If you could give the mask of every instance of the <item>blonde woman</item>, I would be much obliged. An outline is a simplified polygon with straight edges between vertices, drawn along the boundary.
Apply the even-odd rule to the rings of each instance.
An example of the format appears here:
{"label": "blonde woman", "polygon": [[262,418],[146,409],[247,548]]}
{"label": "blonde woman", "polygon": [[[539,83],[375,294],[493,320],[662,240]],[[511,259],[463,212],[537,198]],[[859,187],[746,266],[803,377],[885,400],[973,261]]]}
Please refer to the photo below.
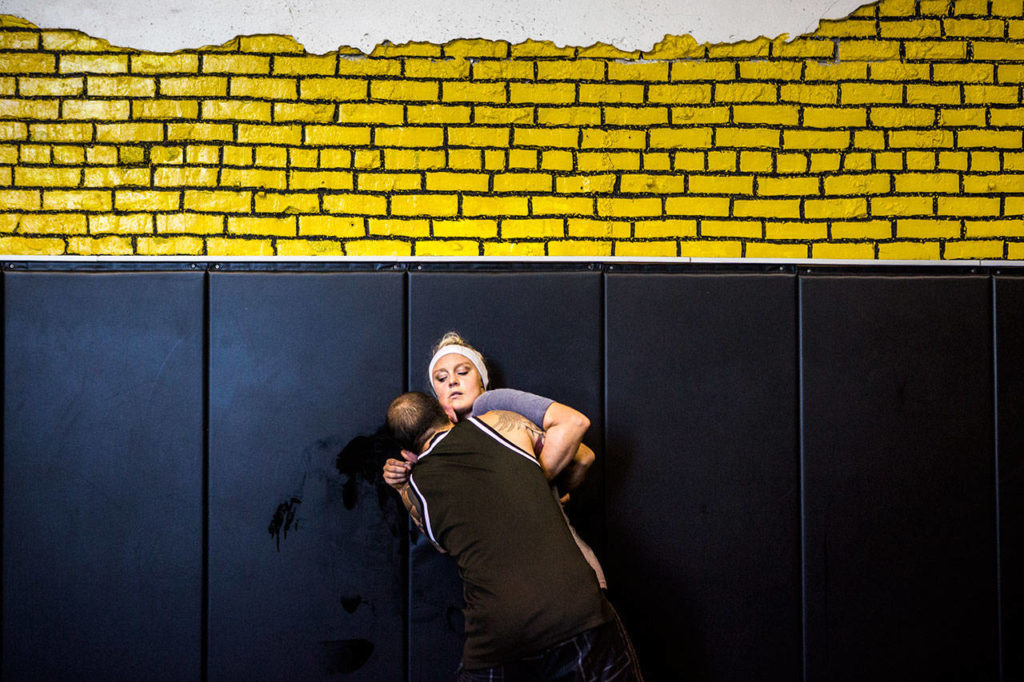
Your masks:
{"label": "blonde woman", "polygon": [[[456,332],[450,331],[433,348],[428,374],[434,393],[450,418],[454,421],[496,410],[516,412],[540,427],[536,433],[535,450],[547,478],[554,483],[552,491],[567,493],[582,482],[595,457],[593,451],[580,441],[591,423],[587,417],[575,409],[547,398],[511,389],[488,390],[489,376],[483,356]],[[405,485],[416,457],[413,453],[403,450],[404,461],[389,458],[385,464],[383,475],[386,482],[398,491]],[[607,588],[603,571],[591,548],[580,538],[566,518],[569,528],[581,551],[595,572],[602,588]]]}

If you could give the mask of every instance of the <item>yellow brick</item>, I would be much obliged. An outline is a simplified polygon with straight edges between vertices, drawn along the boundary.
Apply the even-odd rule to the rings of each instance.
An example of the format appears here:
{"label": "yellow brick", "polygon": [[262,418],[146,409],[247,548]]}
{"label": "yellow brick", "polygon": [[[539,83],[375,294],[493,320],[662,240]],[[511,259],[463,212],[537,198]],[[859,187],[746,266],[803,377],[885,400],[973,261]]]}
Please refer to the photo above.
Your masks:
{"label": "yellow brick", "polygon": [[81,184],[82,174],[81,169],[75,168],[27,167],[16,167],[14,174],[14,181],[17,186],[62,187],[76,187]]}
{"label": "yellow brick", "polygon": [[885,220],[846,222],[836,221],[831,224],[831,238],[835,240],[858,239],[870,239],[879,240],[892,238],[893,233],[892,222]]}
{"label": "yellow brick", "polygon": [[[640,155],[635,152],[580,152],[577,156],[577,170],[584,172],[621,171],[640,170]],[[550,166],[542,166],[548,168]]]}
{"label": "yellow brick", "polygon": [[799,118],[799,109],[794,106],[751,105],[747,106],[737,105],[733,109],[734,122],[740,124],[760,124],[797,125]]}
{"label": "yellow brick", "polygon": [[[541,153],[541,160],[540,167],[545,170],[554,170],[571,171],[574,166],[574,162],[572,153],[567,151],[545,151]],[[637,160],[637,167],[639,167],[639,160]]]}
{"label": "yellow brick", "polygon": [[[394,195],[391,200],[391,210],[393,215],[400,216],[453,216],[457,214],[459,207],[458,196],[454,195],[432,194],[422,194],[418,195]],[[468,202],[471,197],[466,197],[463,202]]]}
{"label": "yellow brick", "polygon": [[56,72],[56,60],[55,55],[39,53],[13,53],[7,52],[0,56],[0,73],[10,74],[31,73],[40,73],[47,74]]}
{"label": "yellow brick", "polygon": [[829,149],[845,149],[849,147],[851,138],[849,131],[799,130],[786,130],[783,134],[783,147],[787,149],[806,149],[810,150]]}
{"label": "yellow brick", "polygon": [[132,119],[197,119],[199,114],[199,103],[195,101],[181,100],[140,100],[132,102]]}
{"label": "yellow brick", "polygon": [[59,100],[36,100],[14,99],[0,100],[0,118],[11,119],[58,119],[60,115]]}
{"label": "yellow brick", "polygon": [[1000,156],[999,152],[984,152],[974,151],[970,153],[970,170],[977,172],[996,171],[1000,170]]}
{"label": "yellow brick", "polygon": [[377,45],[371,54],[372,57],[441,57],[441,46],[423,42],[409,42],[402,44],[395,45],[388,41]]}
{"label": "yellow brick", "polygon": [[626,149],[641,149],[646,147],[645,130],[625,130],[587,129],[583,131],[581,148]]}
{"label": "yellow brick", "polygon": [[1009,216],[1017,216],[1024,215],[1024,197],[1010,196],[1005,199],[1004,215]]}
{"label": "yellow brick", "polygon": [[780,131],[766,128],[720,128],[715,130],[715,147],[768,148],[778,148],[780,141]]}
{"label": "yellow brick", "polygon": [[288,78],[268,78],[232,77],[229,82],[229,90],[232,97],[254,97],[262,99],[276,99],[291,100],[297,97],[298,88],[296,79]]}
{"label": "yellow brick", "polygon": [[467,237],[479,239],[494,238],[498,236],[498,224],[496,220],[482,220],[457,219],[453,220],[432,220],[432,235],[439,237]]}
{"label": "yellow brick", "polygon": [[513,169],[536,169],[538,166],[538,152],[535,150],[511,149],[508,154],[508,168]]}
{"label": "yellow brick", "polygon": [[314,149],[288,149],[288,165],[292,167],[307,168],[312,168],[317,166],[318,152]]}
{"label": "yellow brick", "polygon": [[122,76],[118,77],[105,77],[89,76],[86,80],[87,93],[91,97],[153,97],[156,92],[156,81],[152,78]]}
{"label": "yellow brick", "polygon": [[933,130],[894,130],[889,133],[890,148],[946,148],[953,147],[953,131],[932,129]]}
{"label": "yellow brick", "polygon": [[771,152],[759,152],[745,151],[740,153],[740,163],[739,170],[743,172],[770,172],[773,168],[773,160]]}
{"label": "yellow brick", "polygon": [[208,77],[198,76],[196,77],[168,77],[159,79],[160,95],[167,97],[222,97],[227,95],[228,85],[228,79],[223,77]]}
{"label": "yellow brick", "polygon": [[533,215],[571,215],[590,216],[595,214],[595,204],[593,198],[550,196],[537,196],[531,198],[532,211]]}
{"label": "yellow brick", "polygon": [[419,106],[411,105],[407,107],[408,123],[413,124],[466,124],[470,122],[471,109],[466,106],[454,106],[432,105]]}
{"label": "yellow brick", "polygon": [[[537,62],[537,79],[544,81],[572,81],[605,80],[605,62],[594,60],[552,60]],[[521,65],[530,67],[530,74],[524,78],[533,80],[533,62],[520,62]]]}
{"label": "yellow brick", "polygon": [[521,147],[577,147],[579,139],[579,130],[575,128],[516,128],[514,134],[514,145]]}
{"label": "yellow brick", "polygon": [[34,32],[22,32],[8,31],[10,32],[0,33],[0,50],[31,50],[40,48],[40,38],[38,33]]}
{"label": "yellow brick", "polygon": [[960,60],[965,59],[967,54],[967,42],[948,40],[942,41],[905,42],[906,60],[911,61],[921,61]]}
{"label": "yellow brick", "polygon": [[416,190],[423,189],[421,175],[411,173],[360,173],[357,177],[357,186],[360,191],[375,192],[384,192]]}
{"label": "yellow brick", "polygon": [[[584,103],[635,104],[643,103],[644,99],[644,85],[626,85],[619,83],[608,85],[593,83],[580,83],[580,101]],[[650,101],[654,102],[675,101],[693,101],[685,98],[688,92],[692,95],[698,89],[711,89],[707,86],[655,85],[651,87]],[[679,95],[679,99],[672,99],[672,93]],[[706,101],[706,98],[698,101]],[[690,90],[684,92],[686,88]]]}
{"label": "yellow brick", "polygon": [[[427,170],[446,167],[445,151],[394,149],[386,149],[384,153],[384,167],[390,170]],[[479,156],[479,152],[475,152]]]}
{"label": "yellow brick", "polygon": [[[688,84],[658,85],[651,85],[648,89],[647,104],[702,104],[711,102],[712,86],[709,84]],[[614,103],[614,99],[609,101]]]}
{"label": "yellow brick", "polygon": [[795,102],[809,104],[836,104],[838,100],[838,86],[834,84],[820,85],[790,84],[784,84],[780,86],[779,101],[786,102]]}
{"label": "yellow brick", "polygon": [[113,165],[118,163],[118,148],[111,146],[91,146],[86,149],[86,158],[88,163],[99,165]]}
{"label": "yellow brick", "polygon": [[282,218],[274,217],[238,217],[228,216],[227,221],[227,234],[271,236],[297,236],[297,219],[293,217]]}
{"label": "yellow brick", "polygon": [[992,19],[944,19],[943,24],[945,35],[951,37],[969,37],[1000,38],[1005,37],[1005,26],[1003,21]]}
{"label": "yellow brick", "polygon": [[1022,4],[1021,0],[993,0],[992,5],[992,16],[1014,17],[1018,17],[1022,16]]}
{"label": "yellow brick", "polygon": [[1004,255],[1004,242],[1000,240],[979,240],[977,241],[948,241],[944,243],[943,254],[943,259],[1002,259]]}
{"label": "yellow brick", "polygon": [[965,221],[964,236],[969,239],[983,237],[1024,237],[1024,221],[1017,219],[1007,220],[985,220],[979,221],[969,220]]}
{"label": "yellow brick", "polygon": [[658,198],[597,198],[597,212],[599,216],[618,217],[653,217],[662,215],[662,200]]}
{"label": "yellow brick", "polygon": [[72,73],[98,73],[111,74],[128,72],[128,55],[90,55],[62,54],[59,66],[59,72],[63,74]]}
{"label": "yellow brick", "polygon": [[475,126],[476,127],[448,127],[448,146],[457,147],[461,146],[478,147],[496,147],[503,148],[509,146],[510,133],[507,127],[496,128]]}
{"label": "yellow brick", "polygon": [[814,177],[794,177],[788,178],[758,177],[757,182],[757,194],[763,196],[802,196],[819,194],[819,179]]}
{"label": "yellow brick", "polygon": [[815,243],[811,245],[811,257],[817,259],[860,260],[869,260],[875,258],[875,245],[870,243],[840,243]]}
{"label": "yellow brick", "polygon": [[[576,86],[572,83],[524,83],[514,82],[509,84],[509,103],[556,104],[572,104],[576,98]],[[584,99],[581,92],[581,101],[589,101]]]}
{"label": "yellow brick", "polygon": [[737,199],[733,202],[733,216],[739,218],[778,218],[783,219],[800,217],[800,201],[796,199],[755,199],[751,200]]}
{"label": "yellow brick", "polygon": [[178,53],[174,54],[161,54],[144,53],[130,55],[130,69],[132,73],[153,74],[180,73],[198,73],[199,58],[197,54]]}
{"label": "yellow brick", "polygon": [[777,170],[780,174],[793,173],[805,173],[808,168],[808,159],[806,155],[798,153],[780,153],[777,158]]}
{"label": "yellow brick", "polygon": [[693,241],[680,241],[679,246],[679,256],[695,258],[738,258],[742,256],[743,242],[728,240],[695,240]]}
{"label": "yellow brick", "polygon": [[472,79],[477,80],[534,80],[534,66],[532,62],[516,62],[504,61],[479,61],[472,64]]}
{"label": "yellow brick", "polygon": [[136,251],[137,255],[150,256],[189,255],[199,255],[203,253],[204,243],[201,238],[191,237],[138,237]]}
{"label": "yellow brick", "polygon": [[619,62],[608,62],[608,80],[613,81],[667,81],[669,77],[669,64],[665,62],[643,62],[639,63]]}
{"label": "yellow brick", "polygon": [[368,234],[372,235],[398,237],[426,237],[430,235],[430,221],[426,219],[368,219]]}
{"label": "yellow brick", "polygon": [[405,76],[412,78],[433,78],[446,80],[467,79],[470,74],[470,62],[462,58],[448,59],[411,59],[405,59]]}
{"label": "yellow brick", "polygon": [[241,144],[256,144],[297,145],[301,144],[303,129],[302,125],[275,125],[271,126],[265,125],[238,124],[236,138],[237,142]]}
{"label": "yellow brick", "polygon": [[960,193],[960,182],[959,175],[955,173],[905,173],[895,175],[895,192],[902,194],[913,194],[917,193],[928,194],[937,194],[941,193],[956,194]]}
{"label": "yellow brick", "polygon": [[[218,213],[250,213],[253,193],[249,191],[219,191],[191,190],[184,193],[184,209],[188,211]],[[178,207],[174,206],[159,210],[172,210]]]}
{"label": "yellow brick", "polygon": [[899,51],[900,45],[899,41],[879,40],[848,40],[840,43],[838,57],[840,61],[871,61],[898,60],[900,56]]}
{"label": "yellow brick", "polygon": [[867,118],[867,110],[862,108],[806,107],[803,111],[803,126],[810,128],[862,127],[866,126]]}
{"label": "yellow brick", "polygon": [[739,63],[739,74],[741,79],[772,81],[783,81],[800,80],[803,66],[800,62],[780,62],[748,61]]}
{"label": "yellow brick", "polygon": [[447,256],[468,257],[480,255],[481,247],[478,242],[462,240],[420,240],[415,243],[414,248],[415,256]]}
{"label": "yellow brick", "polygon": [[864,174],[827,176],[824,180],[824,190],[826,195],[859,195],[886,194],[890,192],[890,175],[882,173]]}
{"label": "yellow brick", "polygon": [[371,129],[367,127],[335,126],[320,125],[306,125],[305,130],[305,144],[316,146],[365,146],[371,143]]}
{"label": "yellow brick", "polygon": [[344,242],[345,250],[347,256],[410,256],[412,247],[410,243],[396,239],[384,240],[367,239]]}
{"label": "yellow brick", "polygon": [[937,211],[939,215],[961,216],[965,217],[998,216],[1000,213],[999,198],[972,197],[938,197]]}
{"label": "yellow brick", "polygon": [[212,237],[205,240],[207,256],[271,256],[275,255],[272,241],[268,239],[258,239],[231,237],[233,238]]}
{"label": "yellow brick", "polygon": [[903,99],[903,86],[892,84],[876,84],[842,83],[840,89],[843,105],[901,103]]}
{"label": "yellow brick", "polygon": [[298,235],[303,236],[323,236],[347,238],[365,236],[366,230],[363,218],[329,216],[323,215],[311,215],[307,216],[300,216],[298,220]]}
{"label": "yellow brick", "polygon": [[964,93],[963,100],[965,104],[1019,104],[1020,100],[1017,86],[976,86],[968,85],[963,87]]}
{"label": "yellow brick", "polygon": [[712,146],[712,130],[708,128],[651,128],[649,148],[656,149],[685,148],[708,148]]}
{"label": "yellow brick", "polygon": [[761,102],[769,103],[778,101],[778,91],[776,85],[765,83],[716,83],[714,91],[715,102],[738,103]]}
{"label": "yellow brick", "polygon": [[938,168],[945,170],[958,170],[962,171],[968,169],[968,154],[965,152],[939,152],[939,159]]}
{"label": "yellow brick", "polygon": [[930,171],[935,169],[936,165],[936,152],[930,151],[910,151],[906,152],[906,169],[911,170]]}
{"label": "yellow brick", "polygon": [[100,238],[84,237],[72,237],[68,239],[67,248],[67,253],[77,255],[133,255],[134,249],[131,238],[114,236]]}
{"label": "yellow brick", "polygon": [[307,214],[319,212],[320,206],[319,195],[310,193],[272,193],[258,192],[254,198],[254,208],[256,213],[273,213],[290,215],[295,214]]}
{"label": "yellow brick", "polygon": [[[552,176],[544,173],[500,173],[494,175],[494,192],[551,192],[553,184]],[[486,191],[486,182],[483,188],[479,191]]]}
{"label": "yellow brick", "polygon": [[672,155],[668,152],[647,152],[642,155],[642,161],[644,170],[653,171],[665,171],[672,170]]}
{"label": "yellow brick", "polygon": [[111,52],[118,51],[118,48],[112,47],[108,41],[89,37],[77,31],[47,31],[42,34],[42,45],[44,49],[53,51],[74,52]]}
{"label": "yellow brick", "polygon": [[[405,102],[410,101],[420,101],[435,102],[438,98],[439,84],[435,81],[423,81],[391,80],[385,81],[375,80],[370,82],[370,98],[375,100]],[[444,101],[451,101],[446,97]]]}
{"label": "yellow brick", "polygon": [[329,54],[322,56],[305,55],[300,57],[274,56],[272,64],[272,72],[276,75],[334,75],[337,71],[338,56]]}
{"label": "yellow brick", "polygon": [[869,64],[870,76],[872,80],[889,81],[923,81],[930,80],[930,64],[920,64],[900,62],[878,62]]}
{"label": "yellow brick", "polygon": [[[997,79],[1001,84],[1014,83],[1019,83],[1024,82],[1024,65],[1020,64],[1003,64],[997,66]],[[23,96],[26,93],[22,92]]]}
{"label": "yellow brick", "polygon": [[711,220],[705,219],[700,222],[700,236],[707,237],[730,237],[753,238],[761,238],[763,233],[762,222],[757,220]]}
{"label": "yellow brick", "polygon": [[929,216],[934,214],[933,199],[929,197],[899,196],[901,197],[879,197],[870,199],[870,213],[874,216]]}
{"label": "yellow brick", "polygon": [[862,198],[844,198],[842,199],[806,199],[804,205],[804,216],[809,219],[829,219],[862,218],[867,217],[868,213],[867,200]]}
{"label": "yellow brick", "polygon": [[109,211],[113,206],[110,191],[90,190],[84,190],[76,191],[48,190],[43,193],[42,209],[47,210],[95,211]]}
{"label": "yellow brick", "polygon": [[430,192],[487,192],[489,187],[489,175],[481,173],[449,172],[435,172],[426,174],[426,189]]}
{"label": "yellow brick", "polygon": [[[221,215],[212,215],[192,213],[172,213],[170,214],[157,214],[156,219],[156,233],[161,234],[223,234],[225,230],[225,217]],[[131,230],[142,233],[147,230]]]}
{"label": "yellow brick", "polygon": [[617,241],[614,247],[615,257],[636,257],[640,258],[657,257],[677,257],[679,253],[679,244],[675,241]]}
{"label": "yellow brick", "polygon": [[730,209],[730,200],[726,197],[691,197],[670,197],[666,199],[665,211],[666,215],[687,216],[707,216],[724,217],[729,215]]}
{"label": "yellow brick", "polygon": [[201,103],[201,117],[210,120],[230,120],[271,122],[271,106],[269,102],[238,100],[208,100]]}
{"label": "yellow brick", "polygon": [[574,55],[575,49],[570,47],[559,48],[552,41],[535,41],[530,38],[525,41],[511,46],[511,58],[517,58],[540,57],[557,57],[570,58]]}
{"label": "yellow brick", "polygon": [[765,227],[765,238],[773,240],[823,240],[828,238],[827,222],[816,223],[801,221],[767,221]]}
{"label": "yellow brick", "polygon": [[737,73],[736,63],[729,62],[681,61],[671,63],[671,80],[688,82],[699,81],[726,81],[735,80]]}
{"label": "yellow brick", "polygon": [[85,151],[82,147],[61,145],[54,148],[53,153],[53,162],[56,164],[82,164],[85,160]]}
{"label": "yellow brick", "polygon": [[505,83],[480,83],[444,82],[441,86],[441,99],[445,102],[478,102],[501,103],[508,101]]}
{"label": "yellow brick", "polygon": [[[642,193],[669,194],[682,194],[685,190],[685,177],[680,175],[653,175],[647,174],[639,175],[623,174],[621,180],[620,192],[625,194]],[[614,186],[612,182],[609,186],[599,191],[611,192]]]}
{"label": "yellow brick", "polygon": [[379,216],[387,214],[387,201],[384,196],[368,194],[325,194],[322,199],[324,212],[358,215],[372,215]]}
{"label": "yellow brick", "polygon": [[[635,227],[635,236],[639,239],[658,239],[676,237],[692,237],[697,236],[697,220],[669,219],[662,220],[637,221]],[[612,234],[611,237],[617,237],[617,234]],[[623,223],[627,228],[629,223]]]}
{"label": "yellow brick", "polygon": [[84,79],[80,77],[70,78],[37,78],[23,77],[18,79],[18,91],[22,97],[58,97],[81,96],[84,91]]}
{"label": "yellow brick", "polygon": [[556,191],[560,194],[610,193],[614,190],[616,176],[611,174],[604,175],[565,176],[556,178]]}
{"label": "yellow brick", "polygon": [[941,82],[946,81],[969,83],[992,83],[994,79],[994,65],[990,64],[943,64],[939,63],[932,66],[933,80]]}
{"label": "yellow brick", "polygon": [[87,232],[86,216],[81,214],[46,214],[42,215],[26,214],[21,216],[16,232],[23,234],[83,234]]}
{"label": "yellow brick", "polygon": [[534,107],[505,107],[477,106],[472,109],[472,122],[478,125],[529,125],[534,123]]}
{"label": "yellow brick", "polygon": [[384,147],[441,147],[444,143],[444,130],[439,127],[397,127],[393,128],[376,128],[374,135],[374,141],[377,146]]}
{"label": "yellow brick", "polygon": [[220,54],[203,54],[201,67],[203,73],[261,74],[266,75],[270,73],[270,58],[265,56]]}
{"label": "yellow brick", "polygon": [[889,107],[873,107],[870,112],[870,118],[872,126],[885,127],[929,127],[935,125],[935,110],[931,108]]}
{"label": "yellow brick", "polygon": [[445,56],[506,58],[509,54],[509,43],[502,41],[495,41],[479,39],[459,39],[450,41],[443,46],[443,52]]}
{"label": "yellow brick", "polygon": [[644,53],[643,58],[648,59],[673,59],[702,58],[706,56],[705,46],[699,45],[695,39],[689,35],[678,36],[672,35],[666,35],[663,40],[655,44],[650,52]]}
{"label": "yellow brick", "polygon": [[28,127],[24,122],[0,121],[0,140],[10,141],[21,140],[25,140],[28,136]]}
{"label": "yellow brick", "polygon": [[984,0],[954,0],[953,13],[958,16],[971,15],[988,15],[988,3]]}
{"label": "yellow brick", "polygon": [[[299,98],[306,100],[331,101],[357,101],[367,99],[368,86],[366,80],[347,78],[312,78],[299,81]],[[387,88],[378,88],[378,94],[373,96],[379,99],[391,99],[381,93],[388,93]],[[376,81],[370,84],[372,94],[372,87],[380,82]],[[436,93],[436,83],[432,91]]]}
{"label": "yellow brick", "polygon": [[937,20],[926,20],[916,19],[907,21],[884,21],[879,23],[879,34],[881,38],[911,39],[940,38],[942,32],[941,23]]}
{"label": "yellow brick", "polygon": [[[998,62],[1001,61],[1020,61],[1024,60],[1024,45],[1014,42],[997,42],[979,41],[974,43],[974,59],[981,61],[989,60]],[[991,65],[974,65],[980,67],[991,68]]]}
{"label": "yellow brick", "polygon": [[[605,125],[613,126],[657,125],[669,123],[669,110],[664,107],[603,107]],[[601,109],[586,109],[588,116],[586,121],[580,120],[579,124],[601,125]],[[548,120],[541,120],[541,123],[548,123]],[[553,110],[553,114],[559,110]]]}
{"label": "yellow brick", "polygon": [[561,219],[505,219],[500,221],[500,235],[502,239],[518,239],[552,237],[565,237],[565,221]]}
{"label": "yellow brick", "polygon": [[764,37],[748,41],[742,41],[708,46],[708,58],[715,58],[740,57],[738,58],[768,57],[770,48],[770,41]]}
{"label": "yellow brick", "polygon": [[288,190],[316,190],[320,189],[341,190],[349,190],[353,188],[353,173],[344,171],[296,171],[287,174]]}
{"label": "yellow brick", "polygon": [[940,256],[940,244],[936,242],[904,242],[879,243],[878,248],[878,259],[904,260],[938,260]]}
{"label": "yellow brick", "polygon": [[1007,252],[1005,258],[1012,260],[1024,260],[1024,243],[1018,243],[1008,243],[1006,246]]}
{"label": "yellow brick", "polygon": [[1024,174],[996,174],[994,175],[965,175],[963,179],[964,191],[967,194],[1009,193],[1018,194],[1024,193]]}
{"label": "yellow brick", "polygon": [[63,118],[69,120],[126,120],[130,118],[130,103],[126,100],[114,100],[110,101],[98,100],[66,100],[63,104]]}
{"label": "yellow brick", "polygon": [[401,76],[401,59],[367,59],[363,57],[348,57],[343,55],[339,58],[337,66],[337,74],[344,76]]}
{"label": "yellow brick", "polygon": [[109,187],[132,186],[146,187],[150,185],[150,172],[148,168],[124,168],[115,167],[111,168],[90,168],[85,170],[83,186],[88,187]]}
{"label": "yellow brick", "polygon": [[240,36],[239,41],[239,48],[241,52],[251,53],[255,52],[270,53],[304,53],[304,48],[293,38],[288,36],[266,35],[255,35],[253,36]]}
{"label": "yellow brick", "polygon": [[567,223],[567,233],[569,237],[581,238],[615,238],[628,239],[631,235],[631,222],[624,221],[584,218],[568,218]]}
{"label": "yellow brick", "polygon": [[54,238],[9,237],[0,237],[0,253],[14,255],[62,255],[66,249],[64,239]]}
{"label": "yellow brick", "polygon": [[288,184],[288,174],[283,171],[276,171],[239,168],[224,168],[221,172],[220,186],[225,187],[232,187],[266,189],[285,189]]}
{"label": "yellow brick", "polygon": [[835,55],[835,44],[832,40],[824,39],[798,39],[787,43],[777,42],[772,45],[772,55],[778,58],[802,58],[833,59]]}
{"label": "yellow brick", "polygon": [[797,258],[808,258],[809,245],[803,244],[769,243],[763,242],[747,242],[744,255],[747,258],[770,258],[774,259]]}
{"label": "yellow brick", "polygon": [[547,255],[561,257],[592,256],[599,257],[610,256],[612,251],[612,246],[610,242],[597,241],[593,240],[556,240],[547,243],[548,251]]}

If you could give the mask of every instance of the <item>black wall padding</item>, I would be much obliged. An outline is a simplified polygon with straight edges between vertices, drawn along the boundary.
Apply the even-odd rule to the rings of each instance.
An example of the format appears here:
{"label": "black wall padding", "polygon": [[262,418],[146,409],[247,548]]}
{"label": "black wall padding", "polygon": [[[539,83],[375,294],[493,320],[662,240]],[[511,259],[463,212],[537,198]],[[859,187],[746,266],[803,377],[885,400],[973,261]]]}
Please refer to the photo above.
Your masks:
{"label": "black wall padding", "polygon": [[649,680],[791,680],[800,678],[800,584],[795,277],[786,275],[685,276],[611,273],[606,284],[607,478],[608,560],[611,588],[634,639]]}
{"label": "black wall padding", "polygon": [[71,273],[5,273],[3,545],[3,679],[8,680],[195,680],[200,675],[202,536],[202,303],[202,273],[75,274]]}
{"label": "black wall padding", "polygon": [[801,280],[803,369],[804,486],[807,680],[993,680],[998,674],[991,281],[984,277],[806,277]]}
{"label": "black wall padding", "polygon": [[996,321],[997,338],[998,438],[1001,547],[1001,582],[1004,670],[1006,681],[1024,681],[1024,278],[997,277],[995,281]]}
{"label": "black wall padding", "polygon": [[[409,382],[411,390],[431,391],[426,374],[432,347],[446,331],[457,330],[489,359],[492,386],[516,388],[544,395],[579,409],[592,419],[586,442],[601,454],[602,411],[601,274],[590,272],[541,273],[411,273],[409,280],[409,308],[410,330]],[[461,586],[452,560],[441,556],[416,533],[411,551],[412,610],[411,635],[411,681],[432,682],[453,675],[461,654],[461,616],[456,610],[461,604]],[[573,494],[569,512],[580,533],[600,552],[603,537],[601,496],[602,470],[596,464],[583,487]]]}
{"label": "black wall padding", "polygon": [[403,275],[395,273],[227,273],[210,275],[210,511],[209,680],[315,680],[342,679],[374,681],[402,679],[404,666],[404,555],[405,517],[397,513],[396,500],[378,479],[385,452],[374,434],[382,423],[388,400],[402,391],[405,348],[403,324]]}

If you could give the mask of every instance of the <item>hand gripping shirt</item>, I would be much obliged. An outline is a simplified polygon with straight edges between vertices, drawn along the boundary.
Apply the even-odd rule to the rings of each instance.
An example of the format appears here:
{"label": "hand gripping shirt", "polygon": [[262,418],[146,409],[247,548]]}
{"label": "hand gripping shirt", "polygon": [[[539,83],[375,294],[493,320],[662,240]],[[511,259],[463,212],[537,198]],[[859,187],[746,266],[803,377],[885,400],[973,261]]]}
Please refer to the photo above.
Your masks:
{"label": "hand gripping shirt", "polygon": [[410,479],[429,536],[456,559],[464,586],[466,638],[462,665],[469,670],[494,666],[533,654],[610,620],[612,615],[593,572],[577,548],[538,461],[479,419],[471,418],[439,436],[415,464]]}

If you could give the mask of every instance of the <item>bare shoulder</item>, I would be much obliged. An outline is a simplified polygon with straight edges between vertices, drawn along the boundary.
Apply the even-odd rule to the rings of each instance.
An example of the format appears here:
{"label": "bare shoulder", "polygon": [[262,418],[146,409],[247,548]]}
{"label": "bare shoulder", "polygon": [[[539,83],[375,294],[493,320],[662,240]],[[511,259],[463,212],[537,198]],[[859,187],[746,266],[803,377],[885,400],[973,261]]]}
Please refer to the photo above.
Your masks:
{"label": "bare shoulder", "polygon": [[494,410],[481,415],[480,419],[500,433],[506,438],[528,452],[535,453],[534,445],[539,437],[543,436],[543,430],[528,419],[518,413],[500,410]]}

